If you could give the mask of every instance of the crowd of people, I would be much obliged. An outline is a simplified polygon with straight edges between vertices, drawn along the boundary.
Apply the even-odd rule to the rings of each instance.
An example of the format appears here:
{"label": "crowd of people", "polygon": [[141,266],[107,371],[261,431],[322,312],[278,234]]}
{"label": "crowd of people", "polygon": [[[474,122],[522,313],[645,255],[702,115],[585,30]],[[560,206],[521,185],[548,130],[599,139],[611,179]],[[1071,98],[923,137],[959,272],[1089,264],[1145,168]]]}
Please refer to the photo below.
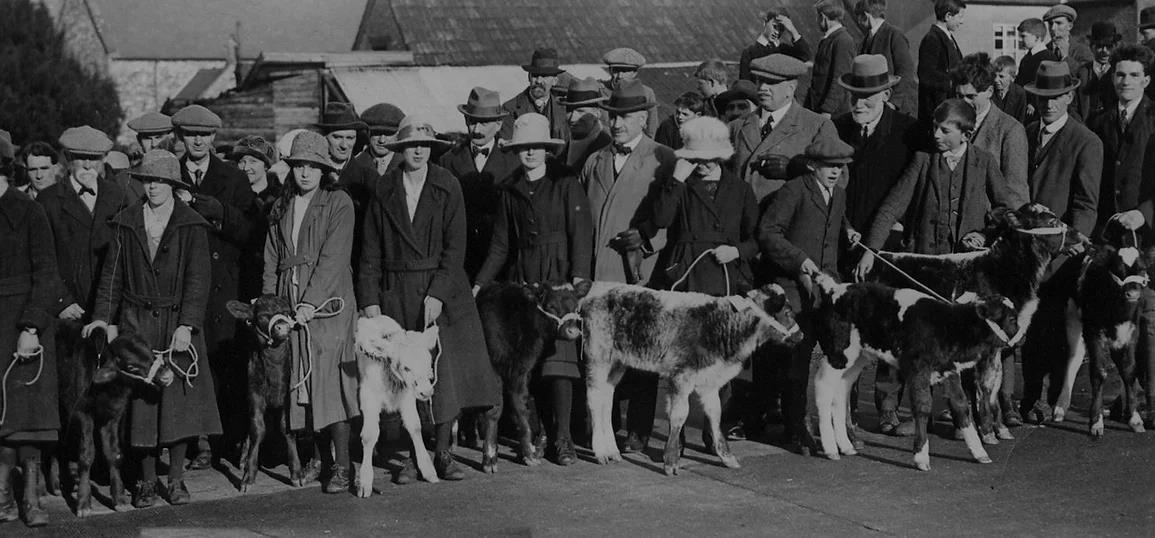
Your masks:
{"label": "crowd of people", "polygon": [[[234,454],[248,426],[242,326],[228,312],[227,301],[274,294],[289,298],[300,326],[292,341],[292,429],[314,433],[306,475],[330,494],[350,491],[350,436],[359,414],[353,332],[357,316],[388,316],[410,331],[438,325],[442,341],[435,396],[424,416],[433,430],[436,472],[445,481],[467,478],[452,452],[454,424],[465,410],[496,405],[501,394],[486,352],[474,295],[491,282],[618,282],[722,296],[774,281],[783,286],[807,336],[801,346],[761,350],[753,360],[750,390],[731,392],[723,429],[731,439],[759,438],[778,414],[786,416],[786,440],[803,438],[806,384],[813,348],[814,276],[822,273],[864,279],[876,260],[867,248],[937,255],[984,248],[983,221],[990,209],[1039,202],[1089,238],[1114,220],[1147,243],[1155,210],[1155,170],[1146,158],[1155,123],[1155,106],[1149,98],[1154,42],[1132,43],[1107,22],[1094,22],[1086,46],[1070,33],[1078,13],[1063,3],[1019,24],[1022,61],[960,49],[954,36],[967,14],[964,0],[935,0],[935,22],[914,52],[903,32],[886,21],[887,0],[860,0],[849,14],[839,1],[821,0],[814,8],[823,34],[813,47],[784,12],[768,10],[757,42],[742,52],[735,81],[722,58],[701,63],[694,88],[676,99],[672,117],[660,119],[654,92],[637,76],[646,58],[628,47],[604,54],[609,81],[571,77],[554,49],[538,49],[526,66],[528,87],[507,102],[491,89],[473,88],[459,107],[467,132],[454,142],[421,118],[384,102],[357,113],[349,104],[328,103],[314,128],[293,130],[275,143],[255,135],[218,147],[221,117],[196,104],[168,116],[155,111],[128,122],[140,147],[118,152],[107,134],[87,126],[68,128],[56,141],[16,141],[0,132],[0,355],[4,400],[0,421],[0,522],[22,518],[30,527],[48,523],[39,498],[46,455],[68,422],[57,413],[57,342],[76,341],[97,329],[141,336],[177,374],[177,383],[132,397],[124,428],[134,507],[190,502],[183,472]],[[582,368],[580,344],[559,342],[542,361],[537,376],[543,415],[549,417],[550,458],[561,466],[576,462],[575,441],[584,439],[579,417]],[[630,370],[616,391],[627,407],[622,451],[644,451],[653,428],[658,389],[657,375]],[[882,434],[909,435],[912,428],[898,418],[903,382],[881,363],[874,387]],[[1013,400],[1015,356],[1005,356],[1002,398],[1006,426],[1020,426],[1024,418]],[[1141,354],[1155,347],[1155,295],[1144,289]],[[1155,38],[1155,7],[1142,11],[1143,38]],[[393,479],[405,484],[418,478],[410,457]],[[168,452],[167,482],[157,478],[162,452]],[[799,96],[798,84],[809,73],[809,88]],[[861,44],[843,25],[861,28]]]}

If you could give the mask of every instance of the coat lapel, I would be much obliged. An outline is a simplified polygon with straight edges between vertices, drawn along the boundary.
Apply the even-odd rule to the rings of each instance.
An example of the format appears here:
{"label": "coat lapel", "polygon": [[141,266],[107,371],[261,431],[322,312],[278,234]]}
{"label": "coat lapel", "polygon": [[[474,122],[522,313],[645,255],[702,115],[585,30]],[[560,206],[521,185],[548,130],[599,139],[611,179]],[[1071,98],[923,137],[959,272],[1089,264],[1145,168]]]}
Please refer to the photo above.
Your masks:
{"label": "coat lapel", "polygon": [[766,138],[757,145],[755,154],[762,154],[786,140],[792,137],[797,129],[797,123],[799,114],[800,104],[796,102],[792,102],[790,108],[782,119],[780,125],[776,125]]}
{"label": "coat lapel", "polygon": [[715,200],[725,200],[728,193],[729,184],[724,178],[719,180],[716,195],[712,198],[706,190],[705,181],[698,178],[694,178],[688,181],[686,185],[692,195],[700,200],[701,204],[713,217],[716,221],[720,219]]}
{"label": "coat lapel", "polygon": [[752,156],[755,150],[761,142],[759,120],[758,114],[752,113],[743,117],[741,126],[738,135],[738,140]]}
{"label": "coat lapel", "polygon": [[[408,211],[405,198],[404,187],[402,183],[403,171],[399,168],[393,170],[387,181],[382,193],[382,203],[385,208],[386,216],[400,233],[403,240],[420,253],[425,251],[417,241],[413,233],[413,227],[408,216]],[[418,209],[420,211],[420,202]]]}
{"label": "coat lapel", "polygon": [[[63,211],[76,221],[85,225],[89,225],[93,220],[93,216],[89,211],[74,188],[72,187],[70,179],[64,179],[58,184],[61,186],[57,190],[57,194],[61,200],[61,204]],[[97,202],[99,205],[100,197],[99,193]],[[100,192],[102,195],[105,191],[103,189]]]}
{"label": "coat lapel", "polygon": [[102,188],[98,193],[97,199],[95,204],[92,218],[94,224],[98,225],[106,223],[111,217],[115,215],[120,208],[119,200],[115,199],[107,188]]}
{"label": "coat lapel", "polygon": [[[806,175],[799,178],[804,184],[809,194],[810,202],[814,204],[823,215],[827,215],[829,210],[828,205],[823,196],[817,184],[817,179],[810,175]],[[834,202],[832,194],[831,202]]]}

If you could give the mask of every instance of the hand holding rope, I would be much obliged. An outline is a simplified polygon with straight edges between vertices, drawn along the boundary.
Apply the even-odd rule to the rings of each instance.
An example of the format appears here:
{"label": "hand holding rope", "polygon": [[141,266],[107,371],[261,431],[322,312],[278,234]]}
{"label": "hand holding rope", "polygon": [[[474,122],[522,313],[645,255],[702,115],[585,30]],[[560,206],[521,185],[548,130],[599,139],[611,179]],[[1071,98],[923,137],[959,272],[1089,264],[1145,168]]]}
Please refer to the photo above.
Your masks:
{"label": "hand holding rope", "polygon": [[[307,368],[305,373],[301,378],[291,389],[291,391],[296,391],[310,378],[313,370],[312,343],[311,332],[307,323],[301,323],[294,320],[290,320],[293,325],[301,328],[305,336],[305,354],[307,358]],[[345,302],[343,298],[334,296],[327,299],[315,308],[312,319],[322,319],[334,317],[340,314],[345,309]],[[303,302],[296,304],[294,311],[302,306],[313,306]],[[271,335],[273,323],[278,318],[273,318],[270,322],[268,330]],[[331,311],[325,309],[331,304],[337,304],[336,309]]]}
{"label": "hand holding rope", "polygon": [[[670,290],[672,291],[676,291],[677,287],[687,280],[692,271],[701,260],[708,255],[715,253],[715,249],[708,249],[699,254],[695,260],[690,265],[680,278],[671,285]],[[720,263],[723,269],[725,279],[726,291],[725,295],[729,296],[731,293],[731,287],[729,274],[727,264],[723,263]]]}
{"label": "hand holding rope", "polygon": [[8,378],[14,367],[19,363],[29,361],[35,357],[38,362],[38,367],[35,376],[29,381],[24,383],[24,386],[30,386],[36,383],[40,379],[43,369],[44,357],[43,359],[44,351],[43,345],[37,345],[34,351],[24,354],[17,352],[12,353],[14,360],[9,364],[0,382],[0,411],[0,425],[3,425],[6,419],[7,409],[7,386]]}

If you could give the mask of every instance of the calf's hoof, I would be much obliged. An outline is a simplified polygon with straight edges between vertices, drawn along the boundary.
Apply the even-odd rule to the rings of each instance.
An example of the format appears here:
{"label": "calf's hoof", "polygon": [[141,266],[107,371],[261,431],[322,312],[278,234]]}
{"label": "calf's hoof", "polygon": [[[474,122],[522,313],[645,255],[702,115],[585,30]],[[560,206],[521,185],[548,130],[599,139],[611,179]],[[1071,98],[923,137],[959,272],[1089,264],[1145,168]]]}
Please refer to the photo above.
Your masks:
{"label": "calf's hoof", "polygon": [[993,460],[988,456],[981,456],[975,458],[975,461],[980,464],[988,464],[993,463]]}
{"label": "calf's hoof", "polygon": [[981,438],[981,442],[986,445],[999,445],[999,440],[994,432],[989,432],[982,434]]}
{"label": "calf's hoof", "polygon": [[930,464],[926,463],[916,462],[916,466],[917,470],[921,471],[928,472],[931,470]]}
{"label": "calf's hoof", "polygon": [[496,456],[484,455],[482,459],[482,468],[483,472],[490,474],[496,473],[497,467],[497,460],[498,460]]}
{"label": "calf's hoof", "polygon": [[526,456],[522,458],[522,463],[527,466],[531,467],[535,467],[541,465],[543,460],[536,453]]}
{"label": "calf's hoof", "polygon": [[735,456],[731,454],[725,455],[720,457],[721,462],[728,468],[734,469],[741,468],[739,461]]}
{"label": "calf's hoof", "polygon": [[360,483],[357,488],[357,497],[362,498],[369,498],[372,494],[372,485],[370,484]]}
{"label": "calf's hoof", "polygon": [[1055,406],[1052,417],[1052,422],[1059,423],[1063,422],[1065,419],[1066,409],[1060,406]]}
{"label": "calf's hoof", "polygon": [[94,512],[91,507],[83,507],[77,509],[76,514],[77,518],[85,518],[93,514]]}
{"label": "calf's hoof", "polygon": [[999,440],[1014,440],[1015,438],[1010,431],[1006,426],[1001,426],[996,429],[996,435]]}
{"label": "calf's hoof", "polygon": [[1101,440],[1104,435],[1104,422],[1102,417],[1100,417],[1090,425],[1090,434],[1093,440]]}
{"label": "calf's hoof", "polygon": [[1145,427],[1141,419],[1133,419],[1128,423],[1134,433],[1145,433]]}
{"label": "calf's hoof", "polygon": [[677,463],[667,463],[663,465],[663,469],[664,473],[668,476],[673,476],[678,474],[679,469]]}
{"label": "calf's hoof", "polygon": [[595,454],[596,461],[600,464],[608,464],[612,462],[618,462],[622,461],[622,457],[620,453],[616,451],[608,453],[602,454]]}
{"label": "calf's hoof", "polygon": [[840,454],[836,451],[830,451],[832,452],[827,452],[825,455],[827,459],[834,461],[839,461],[841,458]]}

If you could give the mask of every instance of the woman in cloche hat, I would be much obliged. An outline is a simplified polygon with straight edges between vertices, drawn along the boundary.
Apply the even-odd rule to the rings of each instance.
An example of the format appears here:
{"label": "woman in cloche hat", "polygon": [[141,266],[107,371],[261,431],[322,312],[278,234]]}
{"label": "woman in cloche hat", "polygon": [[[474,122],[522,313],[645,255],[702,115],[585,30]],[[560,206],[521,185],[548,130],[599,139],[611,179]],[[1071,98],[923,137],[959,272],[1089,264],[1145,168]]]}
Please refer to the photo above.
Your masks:
{"label": "woman in cloche hat", "polygon": [[[587,288],[592,254],[593,225],[587,197],[577,178],[562,164],[550,156],[564,146],[564,140],[551,138],[549,120],[541,114],[529,113],[516,118],[512,139],[503,142],[503,150],[516,152],[522,165],[500,183],[500,200],[488,257],[480,270],[473,290],[475,294],[505,269],[509,281],[533,284],[553,284],[570,283]],[[576,341],[555,341],[556,351],[544,360],[540,373],[552,396],[551,411],[542,417],[548,420],[552,415],[553,437],[551,456],[558,465],[570,465],[576,461],[570,426],[574,386],[581,377]],[[529,463],[537,459],[531,447],[522,447],[522,458]]]}
{"label": "woman in cloche hat", "polygon": [[[367,207],[356,296],[367,317],[389,316],[407,330],[421,331],[436,324],[440,332],[435,391],[431,402],[420,402],[422,419],[432,419],[436,432],[435,472],[444,480],[461,480],[466,476],[451,452],[452,425],[462,409],[497,405],[500,401],[500,386],[486,352],[481,324],[464,268],[466,229],[464,202],[459,182],[445,169],[428,163],[433,146],[448,144],[437,137],[428,120],[410,115],[401,122],[396,141],[386,146],[402,154],[403,166],[391,168],[380,180],[376,195]],[[413,458],[409,458],[394,480],[401,484],[412,483],[418,475]]]}
{"label": "woman in cloche hat", "polygon": [[[350,487],[349,421],[359,415],[357,367],[352,338],[357,310],[351,264],[355,220],[353,202],[346,192],[337,188],[328,143],[322,135],[307,130],[297,135],[285,160],[290,167],[291,173],[279,199],[272,206],[265,243],[262,293],[288,297],[293,307],[297,324],[308,326],[309,332],[295,331],[289,341],[291,354],[292,405],[289,415],[291,430],[308,428],[322,434],[314,436],[316,447],[313,457],[303,469],[292,469],[292,482],[300,487],[323,473],[327,478],[322,489],[327,493],[348,492]],[[253,483],[256,468],[249,468],[243,480],[246,485]]]}
{"label": "woman in cloche hat", "polygon": [[[157,352],[165,367],[153,382],[161,387],[138,390],[131,401],[126,425],[129,461],[141,464],[131,504],[139,509],[153,506],[159,490],[171,505],[187,504],[191,499],[183,478],[184,465],[169,465],[167,486],[157,481],[157,461],[163,448],[168,448],[171,462],[184,462],[189,443],[201,436],[222,434],[212,376],[208,375],[206,348],[202,329],[212,280],[210,275],[209,222],[174,196],[174,189],[192,190],[182,179],[178,158],[167,150],[155,149],[146,153],[131,174],[145,185],[145,201],[125,208],[112,221],[116,239],[100,281],[92,322],[84,328],[85,337],[95,329],[117,325],[121,334],[134,334],[143,338],[152,352]],[[137,372],[151,378],[155,372]]]}

